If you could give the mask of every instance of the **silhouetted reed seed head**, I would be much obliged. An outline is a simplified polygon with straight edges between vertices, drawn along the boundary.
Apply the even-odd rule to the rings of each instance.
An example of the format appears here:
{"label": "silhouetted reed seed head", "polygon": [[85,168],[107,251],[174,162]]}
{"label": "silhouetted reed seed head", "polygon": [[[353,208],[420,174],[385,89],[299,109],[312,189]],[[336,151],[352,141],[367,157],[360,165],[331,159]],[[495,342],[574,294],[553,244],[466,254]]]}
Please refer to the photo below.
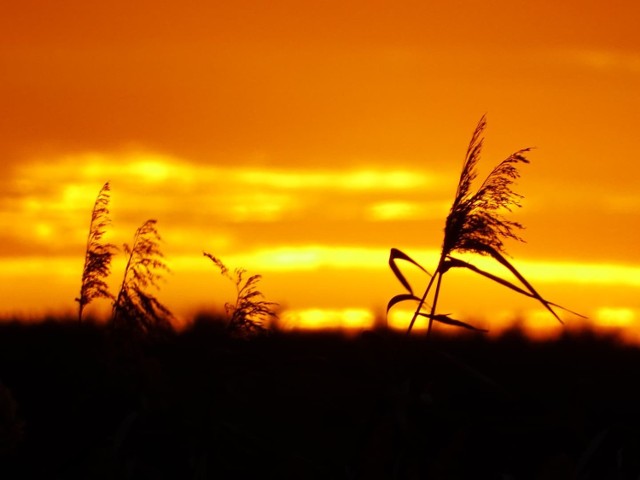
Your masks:
{"label": "silhouetted reed seed head", "polygon": [[469,252],[487,255],[487,247],[505,253],[503,239],[523,240],[514,232],[523,228],[521,224],[505,219],[502,212],[511,212],[514,207],[519,207],[522,196],[512,191],[511,186],[519,176],[517,166],[521,163],[529,163],[524,154],[531,149],[527,148],[513,153],[494,168],[475,193],[471,192],[472,183],[477,177],[477,168],[483,144],[482,134],[486,126],[486,120],[483,116],[474,133],[466,155],[455,198],[446,222],[442,253],[445,257],[454,251]]}

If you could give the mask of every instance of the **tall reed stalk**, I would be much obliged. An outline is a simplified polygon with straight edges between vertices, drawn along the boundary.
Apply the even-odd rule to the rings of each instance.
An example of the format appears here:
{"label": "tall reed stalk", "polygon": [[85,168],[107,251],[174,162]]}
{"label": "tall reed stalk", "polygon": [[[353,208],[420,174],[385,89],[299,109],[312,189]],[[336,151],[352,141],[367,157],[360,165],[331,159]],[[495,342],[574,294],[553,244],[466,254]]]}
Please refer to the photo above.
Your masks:
{"label": "tall reed stalk", "polygon": [[148,292],[149,288],[159,289],[158,283],[162,276],[161,271],[169,272],[160,248],[161,238],[157,230],[155,218],[145,221],[136,231],[131,246],[124,244],[124,250],[128,257],[120,289],[113,305],[112,325],[115,329],[131,331],[147,335],[165,332],[171,330],[173,315],[157,298]]}
{"label": "tall reed stalk", "polygon": [[[508,239],[522,241],[516,232],[523,228],[521,224],[506,219],[503,214],[519,207],[522,197],[510,188],[519,177],[518,166],[529,162],[525,155],[530,149],[521,149],[510,155],[493,169],[475,192],[470,188],[477,177],[477,168],[484,140],[482,136],[486,126],[486,119],[483,115],[475,130],[466,153],[453,204],[446,219],[442,247],[435,273],[432,275],[414,260],[398,249],[391,249],[389,263],[392,271],[408,292],[394,296],[388,303],[387,312],[398,303],[406,301],[418,301],[407,331],[409,335],[419,315],[428,319],[427,338],[431,335],[434,322],[475,330],[480,330],[466,323],[453,319],[447,314],[437,314],[437,306],[444,274],[452,268],[464,268],[488,278],[521,294],[537,300],[561,323],[563,323],[553,307],[562,309],[584,318],[580,315],[543,298],[515,267],[505,257],[504,241]],[[493,258],[510,272],[518,280],[519,285],[481,269],[454,256],[457,253],[473,253]],[[430,279],[421,297],[416,296],[397,264],[398,260],[408,261],[429,275]],[[435,282],[435,289],[430,308],[423,310]]]}
{"label": "tall reed stalk", "polygon": [[101,189],[95,201],[91,216],[86,244],[84,265],[81,282],[80,295],[75,300],[78,304],[78,321],[82,323],[84,308],[96,298],[105,298],[113,300],[113,296],[110,292],[105,279],[109,276],[111,261],[116,251],[115,245],[108,243],[103,243],[102,239],[110,222],[109,212],[110,190],[109,182],[106,182]]}
{"label": "tall reed stalk", "polygon": [[203,255],[211,260],[220,270],[221,275],[233,282],[236,289],[236,299],[234,303],[225,303],[225,310],[229,320],[227,328],[230,333],[241,336],[249,336],[266,332],[265,323],[271,318],[278,318],[274,308],[278,303],[266,301],[263,295],[256,287],[262,275],[252,275],[246,278],[246,270],[239,268],[235,269],[233,277],[228,269],[220,259],[204,251]]}

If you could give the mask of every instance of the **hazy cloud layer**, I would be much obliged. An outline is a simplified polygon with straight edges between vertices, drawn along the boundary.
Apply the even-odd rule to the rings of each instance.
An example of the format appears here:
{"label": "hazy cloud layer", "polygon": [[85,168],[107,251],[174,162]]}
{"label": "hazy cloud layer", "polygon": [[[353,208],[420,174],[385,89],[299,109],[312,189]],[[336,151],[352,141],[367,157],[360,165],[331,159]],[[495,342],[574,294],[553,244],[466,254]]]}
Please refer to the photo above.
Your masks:
{"label": "hazy cloud layer", "polygon": [[[439,246],[445,217],[448,212],[458,173],[455,169],[441,170],[431,169],[411,170],[399,167],[279,168],[241,164],[234,166],[205,165],[169,155],[138,151],[115,153],[89,153],[54,157],[48,161],[36,160],[15,168],[12,177],[5,177],[0,202],[0,223],[3,227],[0,256],[81,253],[91,207],[99,189],[107,179],[112,185],[111,205],[114,241],[122,244],[145,219],[157,218],[171,250],[177,253],[195,251],[212,246],[229,248],[274,247],[283,244],[366,245],[412,247]],[[527,226],[524,236],[530,242],[526,246],[514,244],[515,252],[526,251],[527,256],[616,262],[640,260],[635,246],[640,240],[640,231],[632,227],[638,221],[640,198],[635,191],[595,184],[591,185],[574,184],[556,179],[545,182],[546,190],[525,191],[524,207],[514,212],[514,218]],[[525,180],[531,166],[524,166],[522,174],[525,189],[531,184]],[[597,238],[584,236],[595,234],[594,218],[598,218]]]}
{"label": "hazy cloud layer", "polygon": [[[168,156],[138,152],[123,154],[87,154],[57,158],[48,163],[34,162],[17,169],[0,200],[4,207],[0,214],[5,239],[1,247],[4,256],[23,255],[29,251],[54,254],[76,252],[83,246],[89,215],[98,191],[106,180],[111,183],[111,208],[115,238],[123,239],[147,218],[159,218],[160,226],[177,250],[196,250],[212,245],[211,236],[226,238],[223,244],[235,240],[239,249],[255,243],[273,244],[287,240],[309,242],[308,231],[315,232],[317,242],[326,241],[321,232],[336,229],[340,223],[354,232],[361,232],[360,225],[374,221],[393,221],[398,205],[403,205],[403,212],[397,212],[399,221],[407,218],[407,207],[411,213],[408,219],[442,218],[445,193],[440,175],[397,169],[269,169],[249,166],[227,167],[200,165]],[[282,239],[280,224],[297,226],[299,237],[292,230]],[[242,238],[237,230],[244,224],[251,226],[253,233]],[[342,238],[350,238],[349,232],[343,232]]]}

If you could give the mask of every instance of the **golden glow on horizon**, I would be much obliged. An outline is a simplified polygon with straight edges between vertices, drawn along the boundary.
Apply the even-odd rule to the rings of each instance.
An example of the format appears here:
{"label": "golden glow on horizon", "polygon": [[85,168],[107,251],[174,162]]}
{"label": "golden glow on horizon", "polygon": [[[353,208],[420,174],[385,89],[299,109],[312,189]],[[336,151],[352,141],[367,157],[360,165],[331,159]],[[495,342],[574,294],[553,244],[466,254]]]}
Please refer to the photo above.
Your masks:
{"label": "golden glow on horizon", "polygon": [[339,310],[331,309],[311,309],[286,311],[282,313],[281,322],[284,329],[306,329],[310,330],[333,329],[349,330],[352,329],[367,329],[372,328],[374,320],[373,313],[365,309],[348,309]]}
{"label": "golden glow on horizon", "polygon": [[[387,262],[389,253],[387,249],[347,247],[333,247],[317,245],[283,247],[238,252],[230,240],[220,236],[215,243],[191,255],[174,255],[166,260],[172,271],[190,273],[211,272],[211,265],[202,259],[202,251],[217,250],[216,255],[221,257],[229,267],[241,266],[253,272],[267,273],[290,272],[307,272],[325,269],[329,271],[366,271],[387,273],[391,286],[396,284]],[[519,270],[532,282],[538,284],[588,285],[637,288],[640,283],[640,266],[605,265],[595,264],[568,264],[564,262],[543,262],[544,268],[539,268],[536,262],[521,260],[516,263]],[[0,277],[5,283],[14,275],[28,275],[40,272],[49,272],[53,275],[75,276],[82,263],[81,249],[78,256],[65,257],[31,256],[15,258],[0,258]],[[431,267],[424,259],[437,259],[438,250],[419,250],[411,253],[425,265]],[[404,272],[409,279],[414,273],[422,280],[414,286],[419,290],[428,279],[426,275],[407,263]],[[39,235],[48,238],[53,234],[48,224],[40,224],[36,228]],[[500,271],[493,265],[488,269],[512,281],[507,272]],[[491,281],[466,271],[465,276],[489,283]],[[114,270],[124,261],[121,254],[114,259]],[[480,257],[474,263],[483,267],[486,260]],[[403,288],[398,284],[397,289]]]}
{"label": "golden glow on horizon", "polygon": [[566,327],[561,324],[551,317],[550,312],[542,308],[533,308],[524,312],[520,321],[520,326],[529,337],[538,340],[542,340],[552,338],[556,338],[561,335],[563,331]]}
{"label": "golden glow on horizon", "polygon": [[597,310],[595,317],[595,324],[602,327],[612,327],[621,328],[633,326],[636,322],[637,318],[637,313],[633,310],[629,308],[602,308]]}
{"label": "golden glow on horizon", "polygon": [[[394,308],[388,315],[386,320],[388,327],[397,330],[407,330],[409,324],[412,318],[414,311],[412,310],[400,308]],[[424,318],[420,317],[417,318],[413,328],[416,332],[426,332],[428,325],[428,320]]]}

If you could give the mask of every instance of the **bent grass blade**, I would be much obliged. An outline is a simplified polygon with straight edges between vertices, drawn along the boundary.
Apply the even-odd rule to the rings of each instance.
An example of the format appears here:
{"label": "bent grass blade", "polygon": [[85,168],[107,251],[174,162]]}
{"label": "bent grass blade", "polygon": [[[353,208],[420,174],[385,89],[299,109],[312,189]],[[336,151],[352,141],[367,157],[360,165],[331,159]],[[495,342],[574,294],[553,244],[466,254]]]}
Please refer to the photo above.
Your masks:
{"label": "bent grass blade", "polygon": [[391,269],[396,277],[409,292],[409,293],[413,294],[413,291],[409,283],[401,272],[397,264],[397,260],[403,260],[408,262],[414,265],[431,277],[431,274],[423,267],[409,256],[400,250],[393,247],[390,252],[389,263]]}

